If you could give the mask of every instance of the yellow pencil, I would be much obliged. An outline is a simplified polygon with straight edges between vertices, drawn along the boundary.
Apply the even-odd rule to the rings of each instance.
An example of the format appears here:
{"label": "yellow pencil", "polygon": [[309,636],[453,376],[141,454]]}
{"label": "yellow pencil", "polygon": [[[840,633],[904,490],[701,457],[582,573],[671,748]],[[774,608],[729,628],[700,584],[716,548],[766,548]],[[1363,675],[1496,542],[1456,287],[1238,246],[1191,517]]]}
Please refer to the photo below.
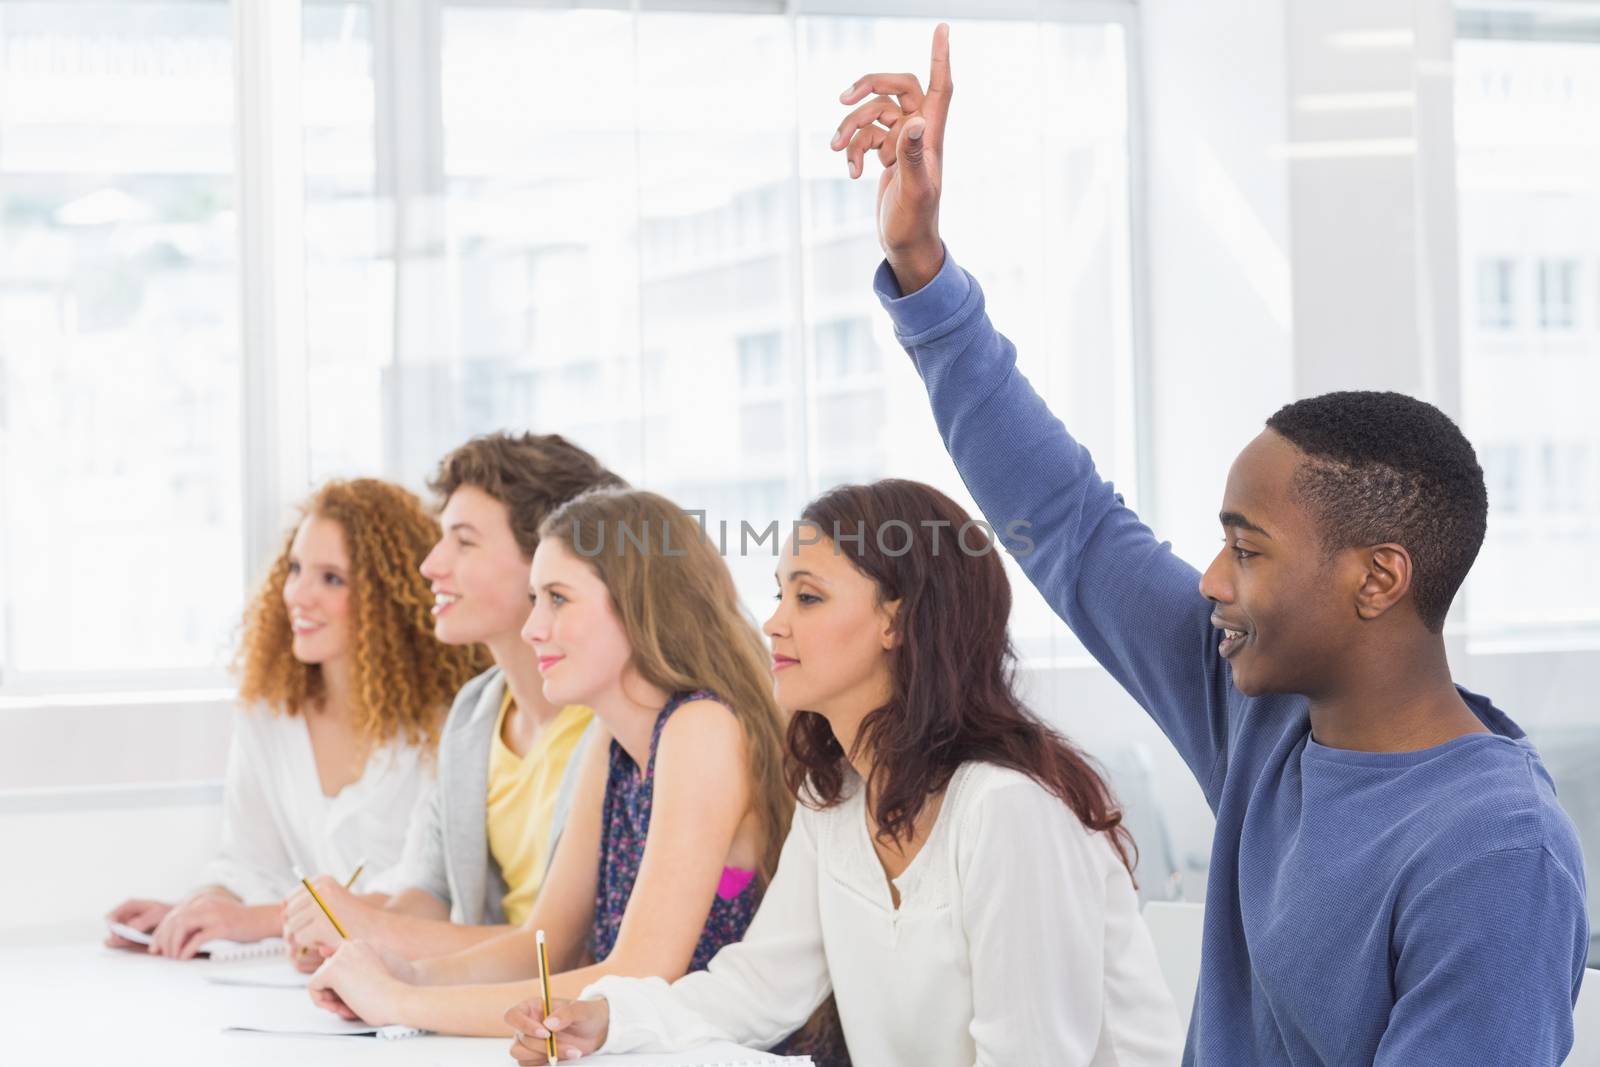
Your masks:
{"label": "yellow pencil", "polygon": [[362,858],[344,884],[345,889],[350,889],[353,885],[364,869],[366,859]]}
{"label": "yellow pencil", "polygon": [[[544,1019],[548,1019],[552,1010],[549,968],[547,956],[544,930],[536,930],[536,937],[540,980],[542,985],[543,1009]],[[547,1054],[549,1062],[553,1064],[557,1062],[557,1054],[556,1039],[553,1033],[547,1033]]]}
{"label": "yellow pencil", "polygon": [[349,935],[329,908],[300,868],[295,867],[293,872],[332,924],[342,939],[348,939]]}

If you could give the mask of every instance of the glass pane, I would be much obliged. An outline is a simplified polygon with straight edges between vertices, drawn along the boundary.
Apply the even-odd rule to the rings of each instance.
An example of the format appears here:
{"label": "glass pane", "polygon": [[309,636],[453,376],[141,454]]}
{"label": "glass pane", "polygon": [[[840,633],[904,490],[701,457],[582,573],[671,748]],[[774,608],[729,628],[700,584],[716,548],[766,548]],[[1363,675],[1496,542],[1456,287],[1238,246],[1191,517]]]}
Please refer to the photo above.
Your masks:
{"label": "glass pane", "polygon": [[[313,483],[336,476],[378,472],[383,469],[383,375],[393,356],[393,260],[387,253],[386,226],[391,220],[376,197],[375,90],[373,75],[373,19],[370,3],[319,2],[302,5],[302,95],[307,366],[309,467]],[[340,398],[369,397],[370,402],[352,403]]]}
{"label": "glass pane", "polygon": [[0,655],[9,684],[53,674],[208,668],[223,660],[241,602],[240,420],[231,15],[222,3],[12,3],[0,4],[0,512],[0,600],[9,621]]}
{"label": "glass pane", "polygon": [[1468,583],[1467,617],[1473,641],[1553,646],[1600,637],[1600,479],[1600,420],[1595,417],[1594,398],[1600,395],[1600,327],[1596,327],[1600,236],[1600,44],[1502,40],[1460,40],[1455,50],[1462,293],[1477,293],[1476,303],[1463,299],[1462,362],[1464,419],[1489,479],[1491,515],[1487,541]]}
{"label": "glass pane", "polygon": [[[838,86],[887,62],[923,63],[933,23],[920,20],[445,7],[442,17],[443,195],[403,208],[393,365],[385,371],[385,404],[397,419],[383,469],[413,481],[461,437],[502,427],[568,433],[627,476],[705,514],[714,535],[727,523],[729,560],[753,615],[764,616],[771,585],[772,543],[744,542],[740,527],[787,523],[808,496],[839,482],[897,475],[925,479],[969,502],[933,428],[925,396],[870,289],[877,253],[871,180],[852,183],[826,143],[840,117]],[[947,228],[961,261],[982,277],[999,320],[1022,347],[1027,372],[1128,490],[1133,472],[1125,42],[1115,26],[977,21],[958,28],[978,89],[963,107],[1003,118],[991,135],[1010,161],[998,178],[987,171],[972,123],[952,136],[952,186],[966,191],[948,207]],[[1016,635],[1027,657],[1064,652],[1065,631],[1027,583],[1019,579]],[[762,104],[758,121],[728,121],[729,85]],[[1038,112],[1019,112],[1016,99],[1034,100]]]}
{"label": "glass pane", "polygon": [[472,434],[502,427],[568,434],[629,478],[640,478],[640,368],[636,77],[633,17],[612,11],[527,11],[450,8],[444,14],[442,72],[445,201],[440,253],[407,256],[406,269],[432,278],[433,301],[403,301],[396,384],[405,412],[424,402],[431,411],[427,423],[411,421],[399,460],[406,475],[427,470],[445,450]]}
{"label": "glass pane", "polygon": [[[741,538],[741,521],[762,532],[775,520],[784,531],[805,501],[800,363],[793,126],[794,90],[791,29],[787,20],[777,16],[656,14],[639,19],[639,93],[640,330],[644,345],[643,483],[690,509],[706,511],[707,533],[720,543],[727,523],[725,556],[753,616],[764,621],[774,588],[776,539]],[[730,86],[744,99],[755,100],[777,121],[729,122]]]}
{"label": "glass pane", "polygon": [[[1130,233],[1125,43],[1119,26],[979,20],[954,24],[966,72],[949,129],[941,230],[954,257],[981,281],[995,325],[1016,343],[1023,371],[1135,505],[1129,247]],[[818,16],[801,19],[801,172],[808,200],[804,224],[808,333],[814,363],[807,398],[813,449],[812,492],[838,482],[895,474],[934,483],[977,513],[937,436],[923,388],[869,286],[879,256],[874,219],[877,163],[871,160],[863,179],[851,183],[842,154],[813,150],[827,143],[845,111],[836,103],[840,89],[870,70],[925,68],[934,20]],[[1014,592],[1013,638],[1025,659],[1082,653],[1076,642],[1008,556]]]}

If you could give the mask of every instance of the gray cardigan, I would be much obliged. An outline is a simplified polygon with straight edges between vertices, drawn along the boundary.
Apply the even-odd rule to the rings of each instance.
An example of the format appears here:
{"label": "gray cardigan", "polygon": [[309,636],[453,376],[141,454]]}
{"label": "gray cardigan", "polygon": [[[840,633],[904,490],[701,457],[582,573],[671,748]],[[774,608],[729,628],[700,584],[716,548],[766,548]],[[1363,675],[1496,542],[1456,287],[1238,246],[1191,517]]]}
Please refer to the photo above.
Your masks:
{"label": "gray cardigan", "polygon": [[[502,902],[508,887],[488,845],[486,803],[490,754],[505,687],[503,672],[495,666],[469,681],[458,693],[443,729],[438,749],[437,778],[430,798],[410,826],[402,860],[392,875],[371,888],[392,894],[414,888],[421,888],[449,906],[451,922],[470,925],[506,923]],[[556,800],[546,870],[569,814],[582,756],[594,730],[592,722],[568,762]]]}

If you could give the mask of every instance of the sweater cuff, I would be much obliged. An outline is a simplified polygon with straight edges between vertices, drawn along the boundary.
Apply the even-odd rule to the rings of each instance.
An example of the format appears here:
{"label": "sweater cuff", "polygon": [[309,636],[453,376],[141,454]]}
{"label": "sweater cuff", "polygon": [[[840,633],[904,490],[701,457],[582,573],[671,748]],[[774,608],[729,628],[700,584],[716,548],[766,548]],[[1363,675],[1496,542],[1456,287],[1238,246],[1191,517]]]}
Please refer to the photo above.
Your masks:
{"label": "sweater cuff", "polygon": [[608,1004],[609,1017],[606,1041],[596,1050],[596,1054],[625,1053],[635,1051],[651,1043],[655,1035],[637,1024],[648,1012],[647,1002],[637,992],[639,983],[644,980],[611,975],[600,978],[582,991],[577,999],[587,1001],[605,999]]}
{"label": "sweater cuff", "polygon": [[893,320],[897,336],[902,340],[927,334],[957,316],[967,302],[973,286],[969,275],[957,265],[946,246],[944,261],[938,273],[927,285],[908,296],[904,295],[886,259],[880,264],[874,278],[874,289],[880,301]]}

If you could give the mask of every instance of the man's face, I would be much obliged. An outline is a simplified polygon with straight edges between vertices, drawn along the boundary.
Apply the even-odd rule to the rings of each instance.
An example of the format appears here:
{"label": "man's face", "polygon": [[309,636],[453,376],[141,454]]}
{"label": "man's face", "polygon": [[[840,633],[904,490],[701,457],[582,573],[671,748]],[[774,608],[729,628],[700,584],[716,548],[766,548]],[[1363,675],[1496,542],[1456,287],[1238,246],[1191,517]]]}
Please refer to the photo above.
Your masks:
{"label": "man's face", "polygon": [[1202,577],[1199,590],[1213,603],[1213,624],[1218,627],[1219,653],[1230,662],[1235,686],[1247,696],[1288,692],[1316,698],[1339,686],[1347,669],[1359,669],[1353,656],[1359,622],[1354,597],[1362,582],[1362,570],[1355,553],[1337,553],[1330,559],[1319,538],[1315,521],[1292,491],[1293,478],[1304,457],[1295,447],[1271,430],[1265,430],[1240,453],[1229,471],[1220,517],[1225,543]]}

